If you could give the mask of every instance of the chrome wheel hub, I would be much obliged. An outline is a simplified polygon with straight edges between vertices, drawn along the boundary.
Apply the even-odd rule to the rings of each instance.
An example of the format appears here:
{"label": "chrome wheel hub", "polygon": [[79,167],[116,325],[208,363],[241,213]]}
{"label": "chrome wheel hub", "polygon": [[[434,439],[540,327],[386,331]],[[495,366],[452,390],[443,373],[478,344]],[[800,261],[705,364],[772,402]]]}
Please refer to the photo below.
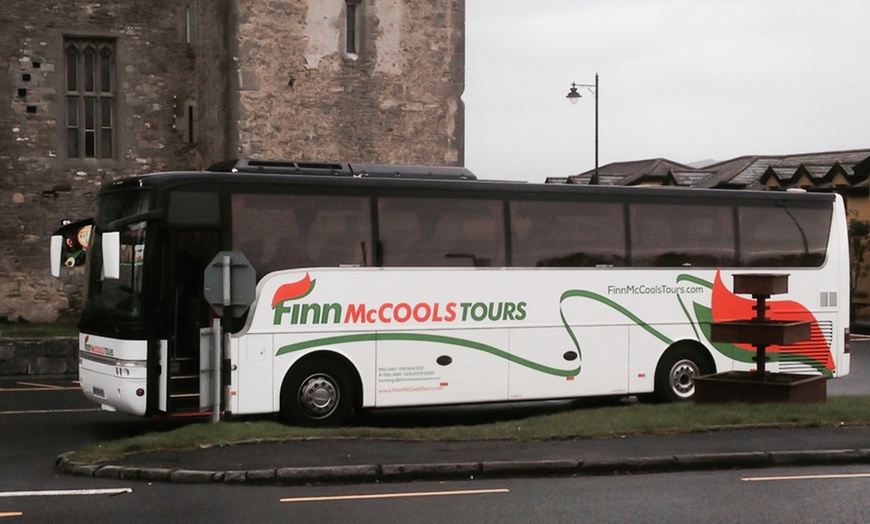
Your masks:
{"label": "chrome wheel hub", "polygon": [[315,374],[302,381],[299,391],[298,401],[301,409],[306,415],[314,419],[321,419],[327,417],[336,409],[340,397],[340,393],[335,381],[332,377],[322,374]]}
{"label": "chrome wheel hub", "polygon": [[670,382],[673,392],[680,398],[685,399],[691,397],[694,392],[694,377],[700,375],[699,367],[692,361],[687,359],[683,359],[675,363],[671,370],[670,377]]}

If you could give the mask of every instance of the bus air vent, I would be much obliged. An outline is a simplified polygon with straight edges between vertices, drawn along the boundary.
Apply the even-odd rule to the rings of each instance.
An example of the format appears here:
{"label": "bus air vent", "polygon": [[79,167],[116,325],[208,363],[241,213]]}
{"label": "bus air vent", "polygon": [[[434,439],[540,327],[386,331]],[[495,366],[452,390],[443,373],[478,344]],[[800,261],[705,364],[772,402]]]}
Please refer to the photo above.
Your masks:
{"label": "bus air vent", "polygon": [[367,178],[395,178],[441,180],[477,180],[476,176],[466,168],[446,166],[391,165],[381,164],[355,164],[327,163],[246,159],[239,159],[220,162],[210,165],[208,171],[216,172],[305,175],[354,177]]}
{"label": "bus air vent", "polygon": [[248,159],[239,159],[216,163],[209,167],[209,171],[244,173],[283,174],[333,176],[351,176],[349,166],[345,164],[285,161],[275,161]]}

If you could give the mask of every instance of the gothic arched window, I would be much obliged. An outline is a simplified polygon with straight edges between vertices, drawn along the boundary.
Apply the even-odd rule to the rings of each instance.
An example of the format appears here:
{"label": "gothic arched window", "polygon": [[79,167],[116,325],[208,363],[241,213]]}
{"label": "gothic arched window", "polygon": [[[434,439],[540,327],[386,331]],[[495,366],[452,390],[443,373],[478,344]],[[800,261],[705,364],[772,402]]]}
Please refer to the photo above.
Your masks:
{"label": "gothic arched window", "polygon": [[90,39],[67,39],[65,43],[66,71],[66,150],[68,158],[93,158],[102,159],[113,158],[115,154],[116,112],[115,79],[115,44],[113,40]]}

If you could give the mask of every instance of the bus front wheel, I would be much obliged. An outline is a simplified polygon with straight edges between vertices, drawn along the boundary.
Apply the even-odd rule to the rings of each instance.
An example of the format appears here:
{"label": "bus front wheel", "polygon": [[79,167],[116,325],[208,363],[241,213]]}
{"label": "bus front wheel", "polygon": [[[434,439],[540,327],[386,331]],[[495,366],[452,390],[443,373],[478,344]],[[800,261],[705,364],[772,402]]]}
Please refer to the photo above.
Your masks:
{"label": "bus front wheel", "polygon": [[283,421],[292,425],[315,426],[336,426],[348,421],[353,411],[353,382],[350,375],[344,366],[334,362],[320,362],[316,360],[302,361],[289,371],[282,386],[280,411]]}
{"label": "bus front wheel", "polygon": [[655,399],[660,402],[676,402],[689,400],[695,395],[695,377],[706,375],[714,372],[714,366],[702,351],[689,345],[675,345],[664,353],[657,367],[655,377]]}

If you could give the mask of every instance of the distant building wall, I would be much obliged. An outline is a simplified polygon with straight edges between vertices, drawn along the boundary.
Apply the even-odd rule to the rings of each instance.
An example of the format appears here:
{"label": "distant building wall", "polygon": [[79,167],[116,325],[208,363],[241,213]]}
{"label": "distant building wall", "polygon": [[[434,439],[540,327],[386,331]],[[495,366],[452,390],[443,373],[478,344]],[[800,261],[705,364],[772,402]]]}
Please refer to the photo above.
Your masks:
{"label": "distant building wall", "polygon": [[[276,11],[274,2],[238,2],[234,57],[238,56],[238,156],[360,162],[463,165],[464,126],[461,96],[464,88],[464,1],[414,2],[395,0],[371,0],[353,3],[343,0],[311,0],[296,2],[290,10]],[[355,5],[356,41],[348,45],[348,5]]]}
{"label": "distant building wall", "polygon": [[[5,59],[0,76],[0,93],[8,101],[0,106],[0,286],[0,320],[50,321],[74,318],[82,303],[83,270],[75,269],[58,281],[49,275],[48,238],[62,220],[92,217],[98,189],[114,177],[155,171],[202,168],[233,156],[332,161],[463,165],[464,112],[460,98],[464,87],[464,0],[443,0],[421,3],[404,0],[134,0],[103,2],[76,0],[31,0],[0,3],[0,55]],[[66,43],[73,39],[107,42],[112,50],[111,99],[114,109],[105,129],[112,138],[109,158],[77,158],[69,155],[69,93]],[[353,52],[347,52],[348,6],[355,12]],[[82,145],[94,138],[82,130]]]}
{"label": "distant building wall", "polygon": [[[172,0],[142,0],[123,2],[52,1],[3,2],[0,6],[3,38],[0,42],[0,55],[6,60],[0,80],[0,91],[8,102],[0,107],[0,230],[0,316],[12,320],[51,321],[81,306],[81,271],[59,282],[49,275],[48,238],[63,218],[76,219],[93,215],[97,190],[111,178],[125,174],[190,166],[193,150],[175,128],[175,101],[196,97],[197,78],[189,73],[195,67],[195,54],[183,40],[183,18],[179,16],[179,3]],[[76,37],[110,41],[114,47],[114,61],[109,80],[114,91],[115,107],[111,129],[114,136],[110,158],[70,158],[67,146],[68,107],[65,41]]]}

